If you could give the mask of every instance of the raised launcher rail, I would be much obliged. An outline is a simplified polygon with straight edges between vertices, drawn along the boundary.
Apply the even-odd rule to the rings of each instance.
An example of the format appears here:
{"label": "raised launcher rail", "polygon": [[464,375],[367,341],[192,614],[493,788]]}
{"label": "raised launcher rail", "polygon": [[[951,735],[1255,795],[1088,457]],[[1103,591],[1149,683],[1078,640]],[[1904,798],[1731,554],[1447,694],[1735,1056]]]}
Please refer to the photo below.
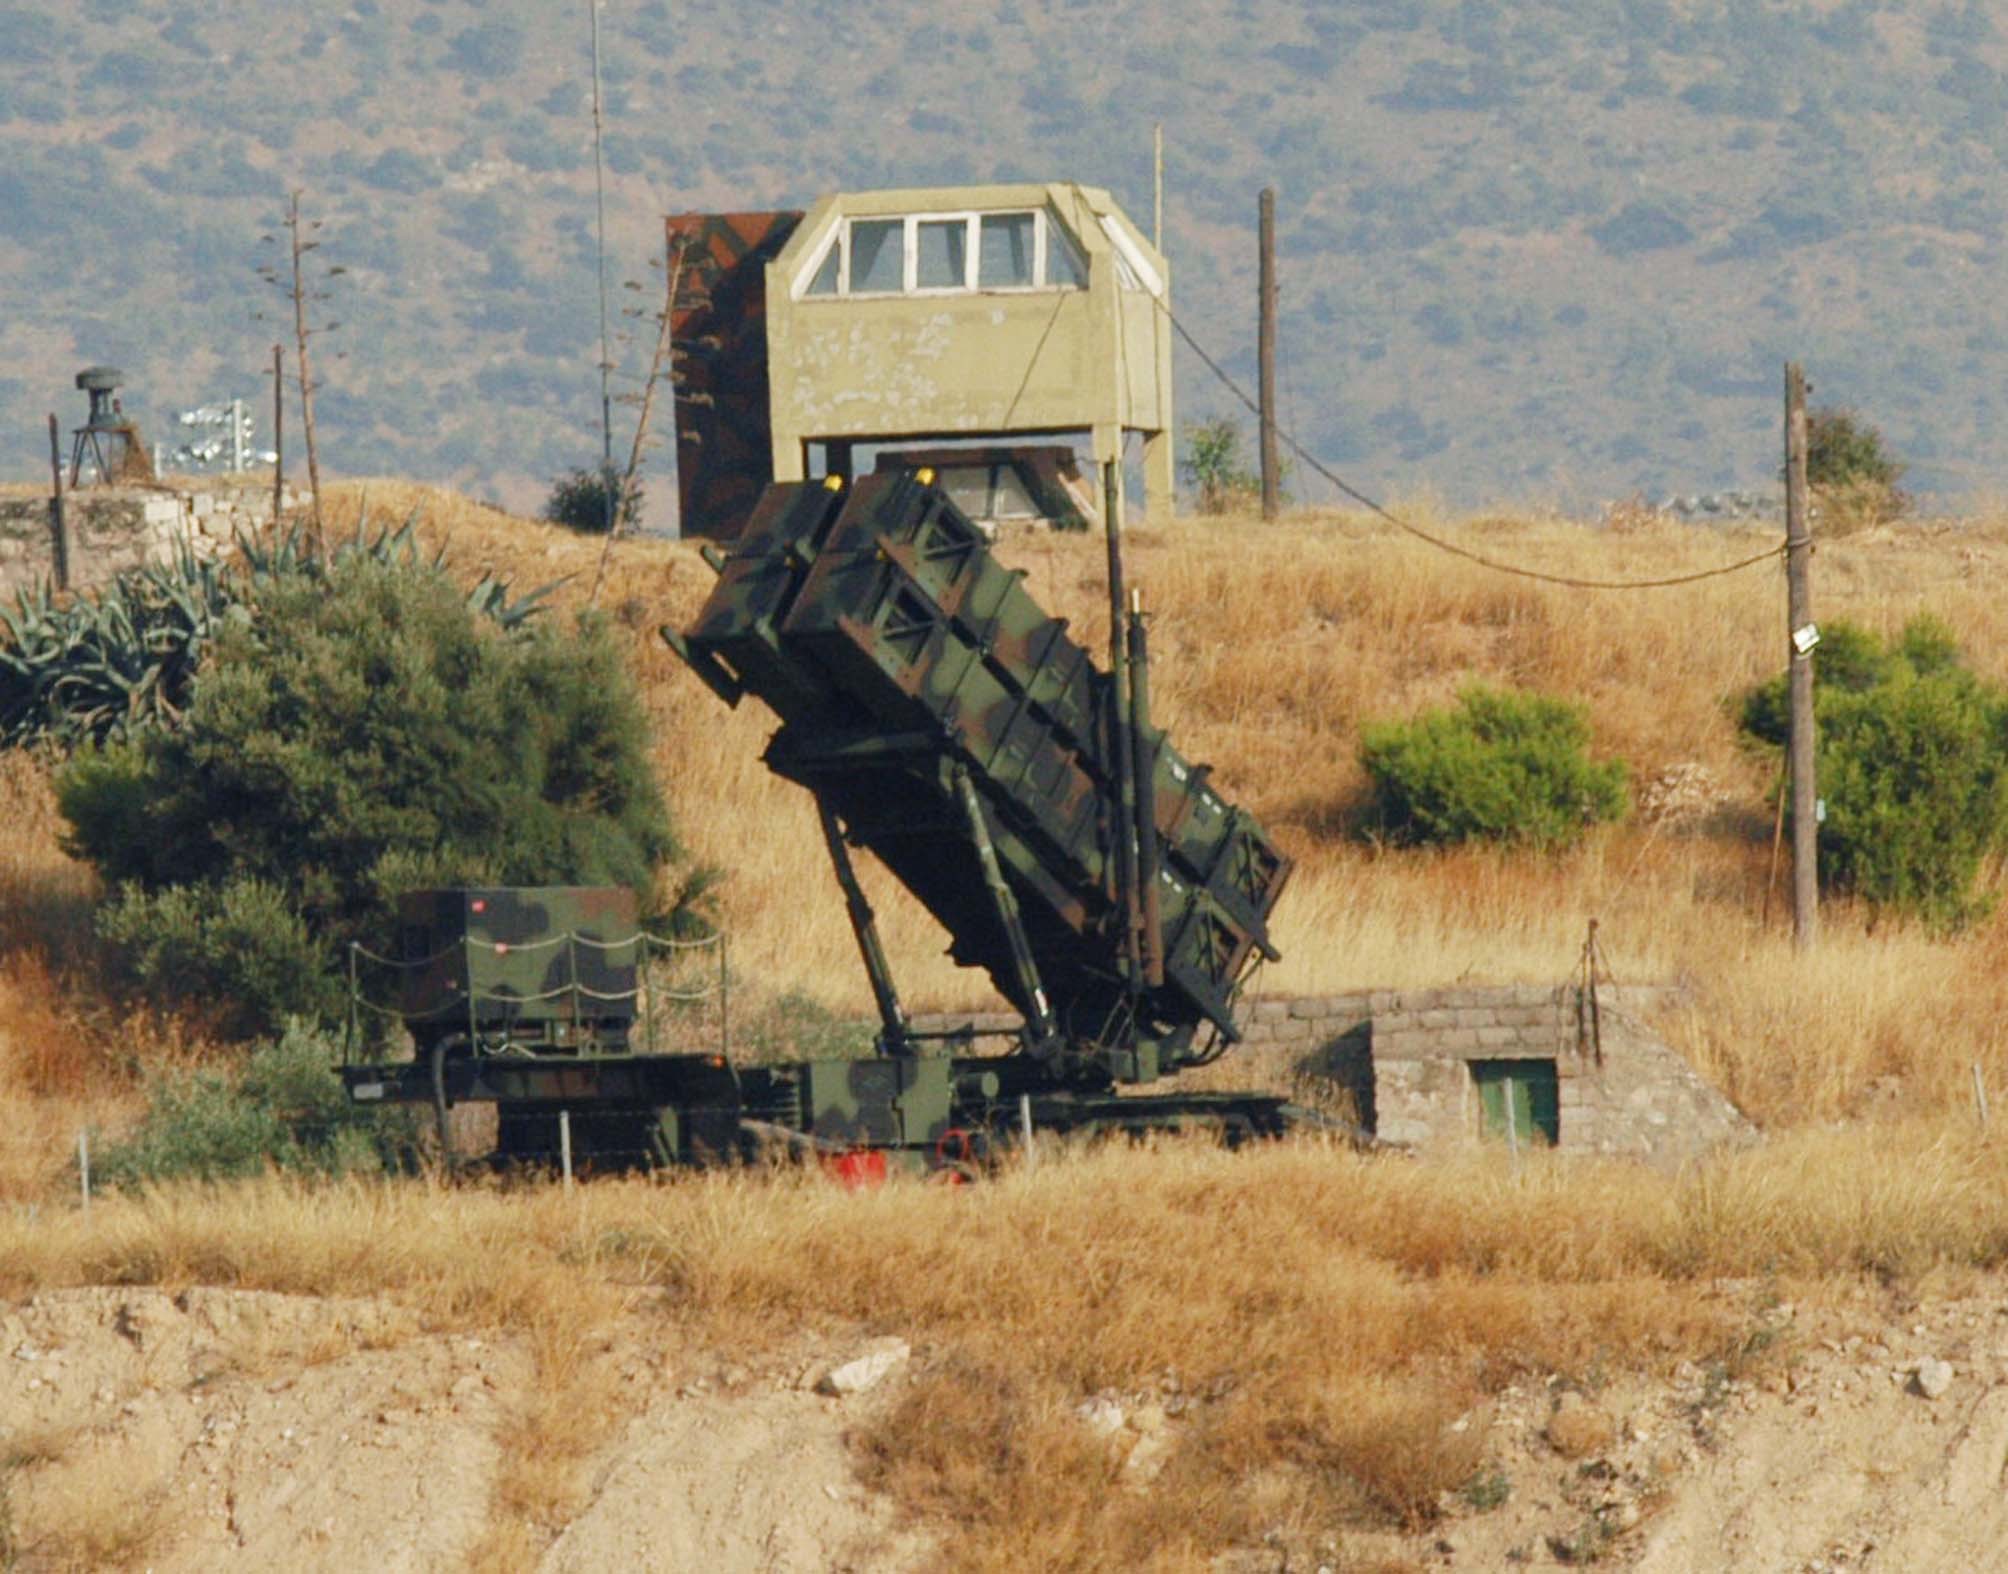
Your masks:
{"label": "raised launcher rail", "polygon": [[1251,816],[1225,802],[1148,722],[1148,650],[1141,611],[1133,608],[1105,673],[990,552],[985,537],[922,472],[869,475],[847,489],[837,482],[776,484],[766,491],[728,557],[706,551],[720,578],[693,628],[662,636],[728,705],[756,694],[782,719],[764,761],[814,793],[880,1008],[883,1051],[900,1056],[915,1047],[844,844],[868,847],[945,926],[957,962],[984,968],[1025,1021],[1020,1047],[1039,1067],[1038,1083],[1086,1092],[1155,1078],[1211,1059],[1235,1041],[1234,996],[1257,959],[1274,956],[1266,924],[1292,867]]}

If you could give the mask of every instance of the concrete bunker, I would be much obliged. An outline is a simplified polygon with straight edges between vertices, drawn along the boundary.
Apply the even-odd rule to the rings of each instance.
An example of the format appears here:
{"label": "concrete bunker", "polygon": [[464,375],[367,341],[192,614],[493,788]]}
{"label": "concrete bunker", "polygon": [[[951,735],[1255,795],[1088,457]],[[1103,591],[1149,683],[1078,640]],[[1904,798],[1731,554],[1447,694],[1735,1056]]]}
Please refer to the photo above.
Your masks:
{"label": "concrete bunker", "polygon": [[1721,1144],[1754,1137],[1750,1122],[1646,1021],[1649,1015],[1687,1002],[1686,992],[1668,987],[1603,985],[1594,994],[1570,984],[1441,988],[1255,1000],[1246,1010],[1244,1046],[1222,1064],[1222,1074],[1283,1084],[1324,1083],[1348,1096],[1366,1128],[1382,1139],[1429,1155],[1491,1143],[1640,1158],[1656,1164],[1675,1165]]}

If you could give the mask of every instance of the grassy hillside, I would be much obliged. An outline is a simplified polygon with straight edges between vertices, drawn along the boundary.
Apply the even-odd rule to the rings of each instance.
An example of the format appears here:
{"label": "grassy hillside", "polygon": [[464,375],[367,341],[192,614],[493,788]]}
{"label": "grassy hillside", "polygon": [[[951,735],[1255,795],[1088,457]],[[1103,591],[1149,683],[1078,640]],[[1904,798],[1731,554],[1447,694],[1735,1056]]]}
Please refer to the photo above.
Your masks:
{"label": "grassy hillside", "polygon": [[[1764,918],[1772,765],[1738,749],[1726,703],[1778,660],[1784,589],[1775,563],[1671,591],[1594,594],[1502,578],[1352,516],[1300,514],[1272,527],[1244,518],[1134,534],[1129,569],[1154,609],[1158,708],[1182,746],[1268,822],[1301,864],[1274,928],[1285,956],[1264,987],[1302,990],[1565,978],[1592,916],[1622,980],[1687,979],[1698,1003],[1668,1034],[1769,1130],[1763,1147],[1664,1179],[1632,1166],[1492,1155],[1425,1167],[1308,1145],[1242,1156],[1177,1147],[1048,1158],[970,1193],[904,1184],[857,1196],[804,1176],[705,1177],[508,1193],[407,1184],[302,1189],[282,1181],[101,1200],[87,1220],[60,1202],[76,1127],[122,1120],[144,1071],[214,1056],[183,1023],[128,1013],[90,976],[89,878],[63,857],[40,768],[10,757],[0,782],[11,833],[0,861],[0,1296],[86,1283],[210,1284],[395,1300],[424,1328],[492,1332],[527,1351],[538,1379],[508,1428],[480,1562],[528,1568],[583,1499],[594,1454],[649,1397],[608,1354],[636,1316],[674,1331],[679,1369],[708,1350],[742,1361],[809,1333],[895,1333],[916,1343],[916,1372],[888,1414],[853,1437],[860,1474],[949,1539],[958,1567],[1203,1567],[1223,1549],[1263,1542],[1323,1558],[1365,1525],[1426,1525],[1489,1467],[1483,1406],[1509,1385],[1553,1379],[1582,1391],[1695,1362],[1715,1391],[1794,1358],[1769,1310],[1780,1297],[1839,1308],[1968,1286],[2008,1258],[2008,1172],[1967,1111],[1973,1061],[1999,1090],[2006,918],[1951,942],[1833,908],[1816,956],[1793,956],[1780,903]],[[749,1020],[796,993],[837,1014],[870,1008],[806,798],[757,764],[770,724],[755,703],[728,713],[662,649],[655,626],[689,618],[712,579],[694,551],[649,541],[619,546],[604,603],[626,629],[657,731],[655,756],[695,855],[730,871],[720,899]],[[1446,698],[1471,677],[1538,687],[1588,703],[1600,748],[1627,758],[1648,809],[1568,856],[1389,852],[1348,835],[1360,723]],[[2008,619],[1989,587],[2008,558],[2008,523],[1858,535],[1820,548],[1816,608],[1889,630],[1923,607],[1947,619],[1992,677],[2008,666]],[[1432,518],[1467,548],[1578,577],[1672,576],[1761,549],[1767,540],[1656,526],[1600,533],[1537,518]],[[372,482],[370,509],[418,506],[464,573],[494,566],[528,583],[574,573],[560,602],[580,601],[599,546],[423,487]],[[920,1008],[983,1004],[979,981],[948,968],[932,924],[867,868],[894,966]],[[1010,538],[999,551],[1092,643],[1101,617],[1097,542],[1042,534]],[[1140,1494],[1074,1411],[1097,1392],[1177,1409],[1158,1487]],[[362,504],[352,487],[335,500],[338,523]]]}
{"label": "grassy hillside", "polygon": [[[1784,591],[1775,561],[1673,590],[1593,593],[1510,578],[1446,555],[1362,517],[1308,513],[1268,526],[1243,518],[1131,532],[1129,570],[1155,610],[1156,707],[1185,753],[1215,763],[1222,788],[1269,824],[1300,865],[1273,924],[1284,957],[1260,987],[1307,992],[1459,982],[1560,982],[1573,972],[1591,918],[1621,981],[1690,980],[1698,1001],[1689,1019],[1665,1024],[1690,1057],[1754,1116],[1772,1127],[1843,1117],[1897,1087],[1906,1112],[1961,1108],[1976,1059],[1995,1068],[1991,1023],[2003,1002],[2007,918],[1950,941],[1848,908],[1830,908],[1819,952],[1800,959],[1789,948],[1783,886],[1770,901],[1774,762],[1738,743],[1729,706],[1777,663]],[[757,760],[773,722],[756,702],[729,712],[677,664],[654,630],[691,617],[713,580],[694,550],[646,540],[619,546],[603,602],[625,628],[656,731],[656,761],[694,858],[727,871],[718,904],[749,1008],[795,996],[830,1014],[868,1016],[871,1006],[806,795],[769,775]],[[1598,750],[1629,762],[1641,811],[1567,855],[1390,852],[1350,829],[1364,783],[1355,755],[1361,724],[1446,700],[1472,678],[1559,693],[1588,705]],[[195,1055],[178,1024],[128,1018],[100,1001],[89,979],[89,876],[59,852],[60,831],[40,769],[13,757],[3,779],[15,832],[0,863],[0,1029],[13,1042],[0,1085],[60,1099],[100,1099],[157,1046]],[[2008,527],[1986,522],[1871,533],[1823,544],[1816,563],[1815,610],[1889,631],[1927,607],[1947,621],[1985,673],[2003,675],[2008,624],[1990,585],[2008,553]],[[1584,578],[1668,577],[1751,554],[1770,539],[1662,525],[1601,532],[1537,518],[1432,518],[1451,538],[1495,557]],[[502,569],[525,586],[570,574],[560,605],[583,601],[597,543],[407,484],[378,482],[341,491],[334,518],[416,506],[462,570]],[[918,1010],[981,1006],[987,983],[950,965],[934,922],[869,864],[866,873],[904,993]],[[1000,550],[1049,609],[1068,615],[1091,648],[1103,635],[1098,542],[1044,533],[1011,538]],[[77,1110],[38,1096],[4,1143],[15,1190],[58,1163]]]}
{"label": "grassy hillside", "polygon": [[[1870,0],[1390,1],[1309,10],[1269,0],[880,6],[615,0],[602,13],[613,280],[645,279],[665,210],[800,205],[826,189],[1006,178],[1075,178],[1112,187],[1142,223],[1150,222],[1150,125],[1166,125],[1171,251],[1181,315],[1241,373],[1252,367],[1254,192],[1280,187],[1285,416],[1375,489],[1431,487],[1464,503],[1765,484],[1775,470],[1779,362],[1803,358],[1822,397],[1864,406],[1937,489],[1986,490],[2008,469],[1997,395],[2008,345],[1993,292],[2008,205],[1990,176],[2003,151],[2008,43],[1987,6]],[[12,327],[0,403],[14,473],[34,473],[43,412],[76,403],[68,377],[86,361],[114,360],[136,374],[127,404],[164,438],[180,408],[237,393],[262,408],[274,303],[253,275],[289,187],[303,188],[337,279],[321,409],[327,463],[338,472],[412,474],[529,505],[557,473],[598,453],[588,40],[582,11],[513,1],[381,0],[281,20],[243,0],[191,12],[162,0],[62,10],[0,4],[0,116],[10,151],[0,188],[0,307]],[[1182,349],[1180,397],[1195,417],[1234,408]],[[646,341],[616,355],[638,374]]]}

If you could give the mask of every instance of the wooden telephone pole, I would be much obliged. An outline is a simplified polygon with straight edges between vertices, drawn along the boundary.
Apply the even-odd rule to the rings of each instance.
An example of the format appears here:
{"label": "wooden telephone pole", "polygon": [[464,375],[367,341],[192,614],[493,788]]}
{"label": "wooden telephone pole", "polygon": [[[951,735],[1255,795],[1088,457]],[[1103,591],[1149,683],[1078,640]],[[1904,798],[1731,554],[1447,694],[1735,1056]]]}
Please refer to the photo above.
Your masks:
{"label": "wooden telephone pole", "polygon": [[1815,776],[1815,728],[1813,708],[1813,649],[1818,639],[1810,604],[1809,567],[1812,550],[1807,505],[1808,430],[1805,377],[1798,363],[1786,363],[1785,374],[1786,524],[1789,656],[1789,712],[1788,757],[1792,796],[1794,940],[1799,950],[1811,949],[1817,938],[1817,852],[1818,806]]}
{"label": "wooden telephone pole", "polygon": [[53,581],[58,592],[70,589],[70,567],[71,545],[64,499],[63,469],[58,418],[52,411],[48,416],[52,477],[51,515]]}
{"label": "wooden telephone pole", "polygon": [[274,465],[272,522],[275,541],[282,526],[284,487],[284,447],[283,434],[284,420],[283,351],[281,345],[276,343],[272,346],[274,389],[273,422]]}
{"label": "wooden telephone pole", "polygon": [[1164,176],[1164,155],[1163,126],[1161,121],[1154,126],[1153,139],[1154,206],[1153,247],[1163,256]]}
{"label": "wooden telephone pole", "polygon": [[1258,336],[1260,448],[1262,517],[1268,521],[1277,518],[1280,505],[1280,463],[1276,419],[1277,282],[1275,256],[1275,188],[1265,186],[1259,197],[1259,317]]}

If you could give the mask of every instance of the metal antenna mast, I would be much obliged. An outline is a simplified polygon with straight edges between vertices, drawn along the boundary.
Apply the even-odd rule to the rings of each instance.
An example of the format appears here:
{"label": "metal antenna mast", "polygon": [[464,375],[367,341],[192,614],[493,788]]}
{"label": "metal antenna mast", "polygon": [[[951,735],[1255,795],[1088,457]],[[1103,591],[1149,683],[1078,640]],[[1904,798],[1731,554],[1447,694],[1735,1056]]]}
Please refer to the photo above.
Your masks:
{"label": "metal antenna mast", "polygon": [[592,109],[597,222],[597,256],[603,453],[601,475],[606,531],[613,529],[615,504],[612,481],[611,413],[604,185],[599,0],[587,0],[591,21],[592,67]]}

